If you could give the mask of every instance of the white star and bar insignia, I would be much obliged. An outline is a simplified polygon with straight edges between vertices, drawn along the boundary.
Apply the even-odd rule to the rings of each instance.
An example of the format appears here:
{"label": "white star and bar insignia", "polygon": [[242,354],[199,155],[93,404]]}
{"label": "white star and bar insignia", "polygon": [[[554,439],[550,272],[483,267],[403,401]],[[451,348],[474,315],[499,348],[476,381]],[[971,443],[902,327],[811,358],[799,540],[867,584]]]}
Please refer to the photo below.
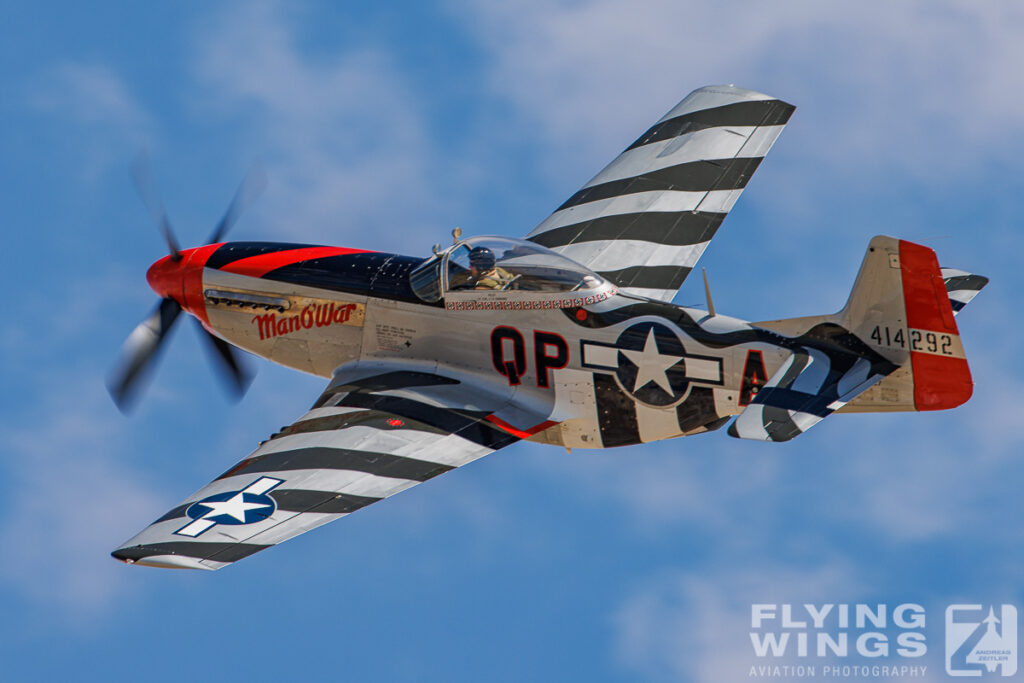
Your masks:
{"label": "white star and bar insignia", "polygon": [[217,494],[191,504],[185,512],[193,521],[173,533],[181,536],[196,537],[218,524],[227,524],[231,525],[248,524],[265,519],[271,515],[276,508],[276,502],[266,493],[281,484],[284,480],[268,477],[261,477],[240,491]]}
{"label": "white star and bar insignia", "polygon": [[[667,405],[681,400],[686,393],[691,381],[718,385],[722,384],[722,367],[720,358],[688,354],[676,334],[667,327],[656,323],[639,323],[626,329],[619,337],[618,343],[610,344],[581,340],[583,367],[615,373],[623,389],[638,400],[658,406]],[[643,346],[638,349],[639,339],[643,339]]]}

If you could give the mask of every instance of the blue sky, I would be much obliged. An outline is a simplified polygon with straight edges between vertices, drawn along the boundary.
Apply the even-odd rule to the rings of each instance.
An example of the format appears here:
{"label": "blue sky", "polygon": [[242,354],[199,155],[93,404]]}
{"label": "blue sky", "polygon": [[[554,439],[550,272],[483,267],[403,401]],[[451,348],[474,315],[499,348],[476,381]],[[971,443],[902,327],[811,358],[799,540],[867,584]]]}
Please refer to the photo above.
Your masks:
{"label": "blue sky", "polygon": [[[922,1],[842,7],[830,3],[524,2],[507,8],[476,0],[440,4],[208,3],[5,4],[0,10],[0,178],[4,191],[6,309],[0,339],[3,381],[0,476],[0,669],[7,680],[106,680],[112,677],[263,679],[710,681],[744,679],[753,660],[748,635],[751,602],[918,602],[929,609],[929,680],[942,680],[941,614],[949,602],[1024,603],[1021,482],[1020,325],[1014,303],[1022,286],[1020,229],[1024,9],[1009,5]],[[762,90],[798,105],[797,111],[704,258],[719,311],[753,320],[829,312],[842,306],[870,236],[887,233],[933,246],[943,264],[989,275],[993,282],[958,320],[977,386],[970,404],[949,413],[833,417],[786,446],[745,443],[717,434],[605,452],[563,451],[523,443],[218,573],[176,572],[124,567],[108,551],[305,411],[324,382],[261,363],[251,392],[236,406],[223,399],[190,325],[180,325],[139,411],[125,419],[107,397],[102,380],[125,336],[153,305],[144,270],[163,254],[161,240],[130,184],[129,161],[146,147],[181,242],[195,245],[209,233],[250,164],[263,164],[268,189],[236,227],[232,238],[300,241],[423,254],[458,224],[468,234],[523,235],[691,89],[720,81]],[[679,302],[701,302],[700,283],[685,283]]]}

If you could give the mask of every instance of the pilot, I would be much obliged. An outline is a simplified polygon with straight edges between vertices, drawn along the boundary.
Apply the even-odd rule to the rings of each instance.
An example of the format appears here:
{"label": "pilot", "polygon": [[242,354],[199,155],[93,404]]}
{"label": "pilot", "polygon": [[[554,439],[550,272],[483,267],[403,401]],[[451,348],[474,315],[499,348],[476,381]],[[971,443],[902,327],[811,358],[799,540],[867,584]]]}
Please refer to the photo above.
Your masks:
{"label": "pilot", "polygon": [[482,246],[477,246],[472,249],[469,256],[470,266],[470,276],[468,285],[476,289],[490,289],[499,290],[504,288],[510,284],[514,278],[512,274],[496,265],[496,259],[493,252],[489,248]]}

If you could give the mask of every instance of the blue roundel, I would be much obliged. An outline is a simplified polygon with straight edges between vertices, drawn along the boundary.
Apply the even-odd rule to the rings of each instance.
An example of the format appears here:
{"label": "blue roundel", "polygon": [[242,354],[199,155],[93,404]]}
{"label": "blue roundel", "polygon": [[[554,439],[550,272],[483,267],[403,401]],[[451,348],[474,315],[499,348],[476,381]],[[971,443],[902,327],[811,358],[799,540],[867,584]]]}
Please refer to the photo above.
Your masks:
{"label": "blue roundel", "polygon": [[217,524],[236,525],[249,524],[261,521],[271,516],[276,511],[276,501],[265,493],[254,493],[243,490],[215,494],[191,504],[186,511],[186,515],[193,520],[202,519],[208,520]]}

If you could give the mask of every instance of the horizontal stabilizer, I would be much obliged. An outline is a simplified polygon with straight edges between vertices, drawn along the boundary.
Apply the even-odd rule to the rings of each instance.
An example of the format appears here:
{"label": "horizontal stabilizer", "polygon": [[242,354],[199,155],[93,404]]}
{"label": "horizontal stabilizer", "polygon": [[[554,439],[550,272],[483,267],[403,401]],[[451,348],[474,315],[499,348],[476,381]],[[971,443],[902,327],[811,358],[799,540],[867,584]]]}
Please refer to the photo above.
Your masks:
{"label": "horizontal stabilizer", "polygon": [[[784,364],[758,393],[729,428],[728,433],[737,438],[767,441],[787,441],[799,435],[896,370],[897,366],[885,360],[848,332],[835,324],[823,323],[809,332],[808,336],[821,338],[823,343],[814,347],[804,346],[794,351]],[[840,349],[844,347],[856,351],[852,353]]]}
{"label": "horizontal stabilizer", "polygon": [[957,315],[990,281],[987,277],[951,268],[942,268],[941,273],[949,296],[953,314]]}

